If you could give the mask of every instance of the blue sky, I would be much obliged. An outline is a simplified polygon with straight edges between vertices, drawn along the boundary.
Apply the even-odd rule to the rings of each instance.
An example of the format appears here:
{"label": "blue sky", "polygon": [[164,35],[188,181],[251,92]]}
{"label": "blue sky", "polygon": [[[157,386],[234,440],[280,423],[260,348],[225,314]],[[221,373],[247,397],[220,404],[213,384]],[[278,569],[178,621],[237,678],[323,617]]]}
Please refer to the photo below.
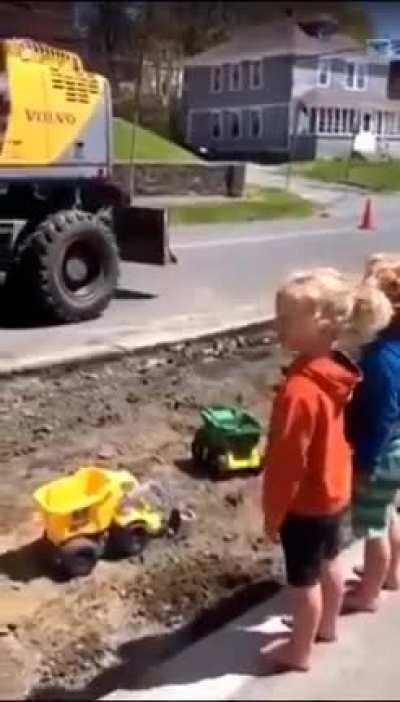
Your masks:
{"label": "blue sky", "polygon": [[400,39],[400,2],[385,2],[380,0],[375,2],[364,2],[362,3],[372,18],[374,25],[374,38],[387,38]]}

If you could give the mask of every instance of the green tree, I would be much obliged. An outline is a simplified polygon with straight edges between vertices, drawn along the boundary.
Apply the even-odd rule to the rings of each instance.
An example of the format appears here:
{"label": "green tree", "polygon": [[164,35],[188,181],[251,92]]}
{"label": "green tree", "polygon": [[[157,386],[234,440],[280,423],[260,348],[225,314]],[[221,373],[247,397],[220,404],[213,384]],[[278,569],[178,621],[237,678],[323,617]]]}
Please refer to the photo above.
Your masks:
{"label": "green tree", "polygon": [[341,23],[342,31],[348,34],[361,43],[365,43],[365,41],[373,36],[373,24],[371,18],[361,5],[357,6],[355,4],[343,3],[343,7],[338,10],[338,18]]}
{"label": "green tree", "polygon": [[129,13],[132,3],[122,1],[106,0],[91,3],[90,12],[87,16],[87,40],[90,46],[89,55],[95,56],[105,66],[111,85],[113,94],[118,95],[118,63],[131,55],[133,47],[132,36],[132,28],[133,20]]}

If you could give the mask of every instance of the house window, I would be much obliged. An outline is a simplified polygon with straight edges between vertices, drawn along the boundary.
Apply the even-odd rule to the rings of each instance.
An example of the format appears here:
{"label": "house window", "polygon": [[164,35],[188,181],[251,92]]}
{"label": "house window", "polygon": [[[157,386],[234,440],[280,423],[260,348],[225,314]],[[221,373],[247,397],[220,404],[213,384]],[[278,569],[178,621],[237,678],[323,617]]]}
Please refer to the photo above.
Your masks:
{"label": "house window", "polygon": [[332,131],[333,117],[333,109],[331,108],[327,108],[326,113],[326,131],[327,133],[331,133]]}
{"label": "house window", "polygon": [[382,111],[378,111],[377,114],[377,133],[378,135],[382,135],[383,131],[383,120]]}
{"label": "house window", "polygon": [[178,70],[176,74],[176,95],[179,99],[180,98],[182,97],[184,86],[183,88],[184,81],[183,72]]}
{"label": "house window", "polygon": [[255,61],[250,63],[250,89],[260,89],[262,86],[262,65],[261,61]]}
{"label": "house window", "polygon": [[310,117],[310,123],[309,132],[312,133],[332,135],[350,135],[353,129],[357,130],[358,120],[358,112],[352,109],[342,108],[321,107],[319,108],[311,108]]}
{"label": "house window", "polygon": [[316,131],[316,118],[317,112],[315,107],[312,107],[310,111],[309,134],[314,134]]}
{"label": "house window", "polygon": [[349,110],[345,108],[342,111],[342,117],[341,130],[343,134],[348,134],[349,132]]}
{"label": "house window", "polygon": [[229,121],[229,137],[234,140],[239,139],[242,135],[241,111],[237,110],[237,111],[228,111]]}
{"label": "house window", "polygon": [[388,87],[388,95],[389,99],[400,99],[400,60],[392,60],[389,64]]}
{"label": "house window", "polygon": [[334,113],[334,130],[335,134],[340,133],[341,129],[340,122],[341,115],[341,111],[339,108],[335,108]]}
{"label": "house window", "polygon": [[353,63],[347,63],[346,68],[346,87],[350,89],[354,89],[355,77],[355,64]]}
{"label": "house window", "polygon": [[356,86],[357,90],[362,90],[366,89],[367,77],[367,68],[365,64],[361,63],[362,64],[358,64],[358,69],[356,72]]}
{"label": "house window", "polygon": [[242,86],[242,64],[230,64],[230,91],[237,91],[241,90]]}
{"label": "house window", "polygon": [[372,115],[369,113],[364,113],[363,118],[363,130],[366,131],[370,131],[371,129],[371,123]]}
{"label": "house window", "polygon": [[250,124],[250,137],[256,139],[262,137],[262,114],[260,109],[252,109],[249,114]]}
{"label": "house window", "polygon": [[320,87],[326,87],[330,85],[331,75],[331,70],[330,61],[327,59],[320,59],[318,64],[317,79],[317,85]]}
{"label": "house window", "polygon": [[319,108],[318,133],[325,133],[326,129],[326,112],[325,108]]}
{"label": "house window", "polygon": [[384,115],[384,130],[385,134],[389,135],[393,135],[395,132],[395,113],[391,112],[385,112]]}
{"label": "house window", "polygon": [[187,115],[186,126],[186,139],[187,143],[191,143],[192,138],[193,118],[193,114],[191,110],[189,110]]}
{"label": "house window", "polygon": [[221,93],[223,86],[223,80],[222,67],[216,66],[211,68],[211,92],[216,93]]}
{"label": "house window", "polygon": [[353,133],[358,130],[358,115],[354,109],[350,109],[350,132]]}
{"label": "house window", "polygon": [[362,63],[351,62],[347,62],[346,66],[345,87],[350,90],[365,90],[367,86],[367,68],[366,64]]}
{"label": "house window", "polygon": [[308,134],[309,130],[310,118],[309,112],[309,108],[304,104],[298,107],[300,107],[295,118],[297,123],[295,127],[298,135]]}
{"label": "house window", "polygon": [[221,112],[216,111],[211,113],[210,118],[210,135],[212,139],[216,140],[221,139],[223,135],[222,114]]}

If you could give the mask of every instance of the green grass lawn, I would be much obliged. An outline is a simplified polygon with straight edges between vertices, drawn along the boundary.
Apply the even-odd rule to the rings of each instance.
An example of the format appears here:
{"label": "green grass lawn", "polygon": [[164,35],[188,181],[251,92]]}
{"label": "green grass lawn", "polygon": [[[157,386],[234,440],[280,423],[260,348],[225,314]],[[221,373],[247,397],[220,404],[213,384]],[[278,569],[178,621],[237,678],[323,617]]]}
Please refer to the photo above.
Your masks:
{"label": "green grass lawn", "polygon": [[[186,224],[232,222],[240,222],[288,217],[305,217],[313,214],[313,206],[307,201],[292,193],[276,189],[253,188],[248,188],[243,198],[229,200],[225,198],[218,201],[174,205],[169,208],[170,221],[175,224]],[[152,161],[170,163],[192,163],[200,160],[194,155],[170,141],[148,130],[136,125],[135,161]],[[118,160],[128,160],[130,156],[132,133],[131,124],[117,117],[114,121],[114,157]]]}
{"label": "green grass lawn", "polygon": [[[195,162],[200,160],[196,156],[168,140],[147,129],[136,125],[135,142],[135,160],[149,161],[174,162]],[[114,118],[114,158],[118,160],[129,160],[131,151],[132,135],[132,128],[131,123],[119,118]]]}
{"label": "green grass lawn", "polygon": [[313,213],[314,209],[311,203],[295,194],[277,189],[250,188],[242,199],[229,201],[224,200],[220,202],[187,204],[169,207],[170,222],[174,224],[192,224],[234,222],[241,222],[289,217],[296,218],[309,216]]}
{"label": "green grass lawn", "polygon": [[[382,192],[391,192],[400,190],[400,161],[365,162],[353,160],[350,165],[348,177],[348,182],[369,188],[373,191]],[[347,165],[345,160],[318,160],[314,162],[300,165],[295,167],[295,172],[310,178],[326,182],[335,182],[342,183],[346,182]]]}

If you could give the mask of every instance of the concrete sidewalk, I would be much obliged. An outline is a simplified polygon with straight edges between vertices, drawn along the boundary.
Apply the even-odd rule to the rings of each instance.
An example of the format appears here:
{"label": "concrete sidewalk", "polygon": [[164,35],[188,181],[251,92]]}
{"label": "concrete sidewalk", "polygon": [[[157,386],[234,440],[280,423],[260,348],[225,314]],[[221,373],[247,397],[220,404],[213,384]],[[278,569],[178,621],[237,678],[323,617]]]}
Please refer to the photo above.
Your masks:
{"label": "concrete sidewalk", "polygon": [[[366,192],[365,188],[345,184],[333,183],[327,183],[302,176],[297,173],[292,172],[289,186],[291,191],[309,200],[315,204],[325,208],[341,210],[351,204],[355,204],[365,197]],[[246,183],[249,185],[256,185],[264,187],[273,187],[285,189],[288,187],[287,174],[287,166],[263,166],[256,164],[248,164],[246,174]]]}
{"label": "concrete sidewalk", "polygon": [[[279,644],[278,635],[286,630],[279,616],[287,611],[285,593],[281,592],[264,605],[255,608],[242,617],[231,622],[224,628],[188,648],[182,653],[159,667],[134,684],[131,689],[119,689],[102,699],[112,700],[349,700],[398,700],[400,696],[400,666],[398,660],[400,632],[400,595],[389,593],[378,615],[360,614],[342,617],[340,639],[337,644],[316,646],[314,670],[306,674],[296,673],[268,677],[258,654],[259,646],[265,642],[266,634],[271,636],[271,648]],[[361,556],[361,545],[357,542],[344,555],[347,573],[350,578],[353,566]]]}
{"label": "concrete sidewalk", "polygon": [[[295,173],[291,174],[289,187],[292,192],[314,203],[317,207],[342,210],[351,205],[357,205],[366,193],[366,189],[349,184],[329,183],[310,179]],[[286,190],[288,186],[287,173],[287,166],[263,165],[252,163],[246,163],[245,185]],[[225,203],[235,201],[231,197],[220,195],[205,195],[189,194],[184,196],[158,195],[135,196],[135,204],[144,207],[162,207],[214,203]]]}

